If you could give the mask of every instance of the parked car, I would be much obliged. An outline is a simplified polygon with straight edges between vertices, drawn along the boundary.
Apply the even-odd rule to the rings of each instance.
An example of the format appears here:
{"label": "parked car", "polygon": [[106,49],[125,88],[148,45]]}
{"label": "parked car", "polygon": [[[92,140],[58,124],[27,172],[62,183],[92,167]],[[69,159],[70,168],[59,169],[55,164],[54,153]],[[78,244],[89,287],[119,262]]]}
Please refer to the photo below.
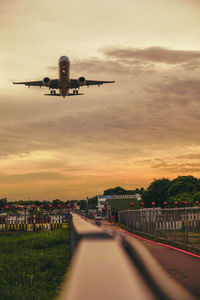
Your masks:
{"label": "parked car", "polygon": [[85,210],[81,210],[80,213],[81,214],[79,215],[86,216],[86,211]]}
{"label": "parked car", "polygon": [[102,214],[101,213],[97,213],[95,216],[95,220],[102,220]]}

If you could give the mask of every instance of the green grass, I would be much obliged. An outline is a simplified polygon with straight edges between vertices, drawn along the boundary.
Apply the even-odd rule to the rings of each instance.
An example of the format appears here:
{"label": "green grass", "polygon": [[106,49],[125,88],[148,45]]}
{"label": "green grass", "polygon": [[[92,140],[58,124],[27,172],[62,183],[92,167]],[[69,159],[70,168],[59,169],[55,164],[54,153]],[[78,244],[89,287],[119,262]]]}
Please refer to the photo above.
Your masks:
{"label": "green grass", "polygon": [[70,258],[70,248],[69,229],[60,229],[53,231],[46,231],[34,233],[13,233],[4,235],[0,235],[0,299],[3,300],[37,300],[56,299],[59,293],[63,279],[69,266]]}

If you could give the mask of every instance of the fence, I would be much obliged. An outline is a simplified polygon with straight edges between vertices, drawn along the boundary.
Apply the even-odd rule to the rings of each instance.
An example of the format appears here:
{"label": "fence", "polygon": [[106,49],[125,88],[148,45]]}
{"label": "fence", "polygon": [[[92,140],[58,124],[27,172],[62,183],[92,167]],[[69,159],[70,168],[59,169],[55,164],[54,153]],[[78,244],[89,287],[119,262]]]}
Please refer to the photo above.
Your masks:
{"label": "fence", "polygon": [[168,240],[174,241],[178,243],[184,243],[190,245],[194,247],[200,248],[200,207],[187,207],[183,208],[171,208],[167,209],[157,208],[143,208],[139,210],[130,210],[124,211],[119,214],[120,218],[120,223],[128,226],[132,230],[158,237]]}
{"label": "fence", "polygon": [[62,224],[63,220],[62,219],[62,215],[50,215],[46,214],[40,215],[35,215],[31,216],[27,215],[21,215],[15,214],[13,215],[0,215],[0,232],[15,231],[35,231],[44,229],[48,230],[52,230],[58,228],[62,228]]}

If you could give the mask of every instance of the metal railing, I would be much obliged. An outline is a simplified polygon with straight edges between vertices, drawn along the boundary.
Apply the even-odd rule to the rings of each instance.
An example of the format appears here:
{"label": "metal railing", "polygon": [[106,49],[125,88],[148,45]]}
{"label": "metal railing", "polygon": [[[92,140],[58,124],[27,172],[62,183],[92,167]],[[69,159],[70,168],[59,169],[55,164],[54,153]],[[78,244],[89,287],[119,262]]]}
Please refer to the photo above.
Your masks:
{"label": "metal railing", "polygon": [[70,219],[71,239],[73,254],[70,270],[65,282],[59,299],[64,300],[122,300],[133,300],[131,299],[139,300],[143,299],[154,300],[190,300],[195,299],[187,291],[169,277],[163,270],[143,245],[136,240],[132,244],[128,241],[123,233],[121,235],[94,225],[74,213]]}
{"label": "metal railing", "polygon": [[132,230],[147,234],[161,238],[179,243],[184,243],[193,247],[200,249],[200,207],[186,207],[184,208],[144,208],[137,210],[127,210],[119,213],[120,223],[128,226]]}

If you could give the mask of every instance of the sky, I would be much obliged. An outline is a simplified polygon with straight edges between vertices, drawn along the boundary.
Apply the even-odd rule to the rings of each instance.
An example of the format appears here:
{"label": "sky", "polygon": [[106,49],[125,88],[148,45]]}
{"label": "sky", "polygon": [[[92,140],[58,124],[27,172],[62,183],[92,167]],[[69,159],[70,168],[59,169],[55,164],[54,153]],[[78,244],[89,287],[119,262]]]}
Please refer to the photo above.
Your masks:
{"label": "sky", "polygon": [[[200,43],[199,35],[200,21],[200,0],[145,0],[103,1],[85,0],[81,2],[61,0],[56,1],[48,0],[12,0],[6,1],[0,0],[0,126],[0,198],[5,197],[9,200],[28,199],[51,200],[57,198],[64,200],[83,199],[102,193],[107,188],[121,186],[127,189],[146,187],[155,179],[166,177],[171,179],[181,175],[191,175],[199,177],[200,167]],[[30,88],[12,85],[12,81],[41,80],[45,77],[57,78],[57,67],[58,59],[62,54],[70,57],[72,78],[83,76],[91,80],[116,80],[115,84],[99,87],[81,88],[85,96],[64,98],[44,97],[45,88]]]}

